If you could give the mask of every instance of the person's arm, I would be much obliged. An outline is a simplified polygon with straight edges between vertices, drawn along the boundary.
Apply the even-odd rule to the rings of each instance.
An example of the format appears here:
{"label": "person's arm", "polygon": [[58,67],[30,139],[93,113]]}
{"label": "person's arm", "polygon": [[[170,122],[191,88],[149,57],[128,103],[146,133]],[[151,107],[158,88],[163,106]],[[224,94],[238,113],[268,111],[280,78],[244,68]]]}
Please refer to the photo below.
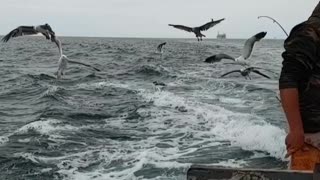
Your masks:
{"label": "person's arm", "polygon": [[294,33],[294,35],[285,42],[285,51],[282,56],[283,56],[283,65],[279,81],[279,87],[282,106],[287,119],[289,130],[288,134],[286,138],[286,143],[288,156],[304,147],[304,133],[303,120],[301,116],[299,101],[299,92],[303,89],[298,89],[301,85],[307,83],[306,81],[314,63],[317,52],[317,47],[315,42],[312,38],[317,36],[313,33],[309,33],[313,31],[312,30],[303,27]]}
{"label": "person's arm", "polygon": [[280,95],[283,109],[285,113],[286,117],[288,121],[289,127],[289,132],[294,131],[303,133],[303,128],[300,111],[299,102],[299,96],[298,89],[296,88],[289,88],[287,89],[280,89]]}
{"label": "person's arm", "polygon": [[303,148],[304,144],[304,133],[302,121],[300,112],[299,103],[299,96],[298,89],[296,88],[290,88],[286,89],[280,89],[280,94],[282,106],[286,116],[288,123],[289,127],[289,131],[287,137],[286,136],[287,156],[288,156],[302,148]]}

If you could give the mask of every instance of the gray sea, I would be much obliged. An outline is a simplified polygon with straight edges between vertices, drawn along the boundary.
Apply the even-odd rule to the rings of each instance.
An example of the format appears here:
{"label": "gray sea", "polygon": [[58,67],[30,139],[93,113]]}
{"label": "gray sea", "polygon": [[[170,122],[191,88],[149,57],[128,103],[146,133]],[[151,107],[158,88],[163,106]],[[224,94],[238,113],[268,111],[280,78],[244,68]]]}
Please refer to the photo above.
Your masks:
{"label": "gray sea", "polygon": [[[285,151],[284,139],[286,134],[286,121],[277,97],[278,93],[278,80],[282,62],[283,40],[271,40],[265,39],[257,43],[248,62],[254,65],[274,72],[259,70],[272,78],[268,79],[252,73],[250,81],[237,74],[232,74],[220,79],[222,73],[243,68],[238,65],[228,64],[228,60],[213,64],[207,64],[203,62],[205,58],[216,53],[227,53],[238,58],[245,40],[223,40],[207,39],[200,43],[193,39],[88,38],[82,37],[61,37],[64,52],[71,60],[88,63],[100,69],[100,73],[84,66],[70,64],[63,79],[58,81],[55,77],[59,57],[57,46],[41,37],[19,37],[0,45],[0,179],[19,179],[114,180],[185,180],[188,168],[193,164],[199,164],[229,167],[287,169],[287,161],[284,157]],[[167,41],[161,56],[156,50],[157,45]],[[165,88],[152,85],[154,81],[165,83]]]}

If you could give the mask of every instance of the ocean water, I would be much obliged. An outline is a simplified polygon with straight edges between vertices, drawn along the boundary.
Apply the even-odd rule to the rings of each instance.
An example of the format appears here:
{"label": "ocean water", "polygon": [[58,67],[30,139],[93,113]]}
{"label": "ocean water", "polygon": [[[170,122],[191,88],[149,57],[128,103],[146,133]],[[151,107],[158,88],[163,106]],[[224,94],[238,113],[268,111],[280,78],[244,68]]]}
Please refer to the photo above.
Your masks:
{"label": "ocean water", "polygon": [[[274,72],[260,70],[272,78],[268,79],[252,74],[252,80],[247,80],[235,73],[220,79],[222,73],[242,68],[238,65],[227,64],[228,60],[215,64],[207,64],[203,62],[205,58],[216,53],[227,53],[235,57],[239,56],[245,40],[206,40],[199,43],[194,39],[146,39],[61,37],[64,52],[71,60],[84,62],[99,68],[101,73],[87,67],[70,64],[62,80],[56,81],[55,76],[59,57],[57,47],[42,37],[20,37],[0,46],[0,179],[29,179],[112,180],[181,180],[186,179],[186,173],[191,164],[200,164],[233,167],[287,169],[287,161],[284,157],[285,151],[284,139],[286,132],[286,121],[277,97],[278,80],[281,67],[282,40],[263,40],[256,44],[252,56],[248,61],[254,65]],[[162,57],[156,50],[157,45],[167,41]],[[153,81],[166,83],[166,87],[154,87]]]}

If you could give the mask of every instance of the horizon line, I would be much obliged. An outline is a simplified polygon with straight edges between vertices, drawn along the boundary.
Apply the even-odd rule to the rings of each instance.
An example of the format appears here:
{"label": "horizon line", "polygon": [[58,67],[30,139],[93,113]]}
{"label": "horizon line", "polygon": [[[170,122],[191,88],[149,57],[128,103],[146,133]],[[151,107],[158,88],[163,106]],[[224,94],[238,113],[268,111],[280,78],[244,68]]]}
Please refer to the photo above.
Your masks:
{"label": "horizon line", "polygon": [[[59,37],[63,37],[70,38],[74,37],[83,38],[117,38],[122,39],[120,38],[127,39],[125,38],[130,39],[196,39],[194,38],[184,38],[166,37],[130,37],[122,36],[124,37],[115,36],[111,37],[113,36],[76,36],[69,35],[65,36],[56,36]],[[219,40],[223,41],[224,40],[243,40],[248,38],[228,38],[224,39],[210,38],[206,38],[202,40],[204,41],[207,40]],[[285,38],[263,38],[266,40],[285,40]],[[43,36],[40,34],[38,35],[30,35],[33,36]],[[0,37],[6,36],[4,35],[0,35]]]}

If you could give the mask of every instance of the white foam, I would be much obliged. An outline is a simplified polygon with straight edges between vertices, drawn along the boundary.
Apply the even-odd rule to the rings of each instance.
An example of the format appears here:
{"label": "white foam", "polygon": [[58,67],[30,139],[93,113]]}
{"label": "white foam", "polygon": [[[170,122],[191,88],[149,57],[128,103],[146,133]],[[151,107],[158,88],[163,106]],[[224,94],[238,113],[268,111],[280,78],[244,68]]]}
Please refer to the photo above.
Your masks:
{"label": "white foam", "polygon": [[87,89],[93,89],[91,90],[98,89],[102,89],[106,87],[110,87],[121,88],[128,89],[129,87],[126,83],[114,82],[100,81],[102,82],[86,83],[82,83],[77,85],[78,88]]}
{"label": "white foam", "polygon": [[149,91],[140,91],[140,93],[139,94],[149,101],[153,101],[156,106],[168,106],[172,107],[188,105],[186,103],[186,100],[182,97],[177,96],[172,93],[165,91],[147,92]]}
{"label": "white foam", "polygon": [[38,164],[39,162],[35,156],[33,154],[29,153],[16,153],[15,152],[14,157],[21,157],[25,159],[31,160],[33,162]]}
{"label": "white foam", "polygon": [[63,137],[61,134],[61,132],[67,132],[78,131],[79,129],[78,127],[70,126],[72,125],[67,125],[60,121],[55,119],[40,119],[42,120],[32,122],[23,126],[15,131],[14,132],[13,134],[26,134],[30,131],[34,131],[42,135],[50,136],[49,137],[49,139],[54,141],[57,142],[64,138]]}
{"label": "white foam", "polygon": [[[144,177],[137,177],[136,172],[143,170],[148,166],[165,169],[168,168],[172,169],[181,168],[186,169],[192,164],[184,162],[179,159],[190,159],[194,158],[199,150],[210,150],[222,144],[221,142],[230,142],[232,146],[240,147],[245,150],[264,152],[282,160],[285,150],[283,141],[285,136],[284,130],[268,123],[258,116],[242,113],[234,113],[218,106],[199,102],[193,99],[189,99],[173,93],[165,91],[137,90],[140,96],[149,102],[153,102],[153,106],[148,106],[138,109],[137,113],[148,118],[143,121],[131,122],[126,121],[123,117],[109,118],[105,121],[105,127],[117,129],[118,128],[129,129],[128,134],[140,135],[144,135],[145,139],[140,139],[136,141],[122,141],[107,139],[103,143],[111,146],[90,147],[82,152],[72,154],[68,154],[58,157],[37,157],[32,154],[27,154],[18,155],[36,162],[40,161],[57,164],[58,172],[67,179],[77,179],[81,180],[94,179],[101,180],[106,179],[111,180],[144,179]],[[42,134],[51,135],[58,135],[61,130],[79,130],[71,126],[65,126],[61,121],[53,119],[42,119],[41,121],[33,122],[19,129],[17,132],[24,133],[30,130],[36,131]],[[213,165],[233,167],[242,167],[246,165],[246,160],[239,160],[231,159],[208,165]],[[110,83],[103,82],[99,85],[90,85],[87,87],[97,87],[112,86]],[[89,171],[83,170],[98,162],[100,165]],[[180,112],[175,107],[185,107],[188,112]],[[153,179],[160,179],[167,175],[162,175]],[[120,87],[120,83],[113,86]],[[89,128],[95,129],[94,125]]]}
{"label": "white foam", "polygon": [[44,135],[50,135],[50,133],[56,130],[56,129],[55,125],[60,123],[60,121],[53,119],[47,119],[49,120],[45,120],[35,121],[25,125],[17,130],[16,133],[19,134],[24,134],[31,130],[32,130]]}
{"label": "white foam", "polygon": [[215,127],[211,129],[211,132],[215,134],[220,138],[229,140],[234,146],[238,146],[245,150],[255,151],[255,150],[268,152],[272,156],[284,160],[285,152],[285,148],[284,139],[286,134],[284,130],[267,123],[263,122],[259,124],[256,122],[251,122],[242,118],[236,119],[227,119],[225,122],[221,121],[217,123]]}
{"label": "white foam", "polygon": [[18,142],[23,143],[27,143],[31,141],[31,138],[26,138],[24,139],[19,139]]}
{"label": "white foam", "polygon": [[9,140],[8,136],[0,136],[0,145],[7,143]]}
{"label": "white foam", "polygon": [[[175,115],[167,111],[162,114],[154,110],[155,115],[157,115],[157,119],[153,125],[149,122],[148,127],[161,129],[161,123],[164,119],[165,114],[170,114],[172,119],[176,119],[175,125],[189,124],[185,127],[185,132],[191,133],[198,137],[204,135],[215,136],[215,140],[230,141],[233,146],[240,147],[245,150],[256,151],[262,151],[268,153],[272,156],[279,159],[284,160],[285,150],[284,138],[286,134],[284,130],[276,126],[269,124],[259,117],[249,114],[232,112],[218,106],[196,102],[193,102],[182,97],[176,95],[172,93],[163,91],[159,92],[148,92],[144,91],[139,94],[150,101],[153,101],[155,106],[164,106],[168,107],[185,106],[188,112],[183,115]],[[198,127],[200,123],[205,123],[206,128],[210,130],[206,132],[197,130],[193,127]],[[174,130],[174,125],[171,129],[171,134]]]}
{"label": "white foam", "polygon": [[45,168],[41,170],[41,173],[44,173],[49,172],[53,170],[52,168]]}
{"label": "white foam", "polygon": [[55,94],[60,88],[58,86],[50,85],[49,84],[48,89],[40,96],[43,97],[50,96]]}
{"label": "white foam", "polygon": [[220,102],[224,103],[233,104],[242,104],[245,102],[241,99],[233,98],[225,97],[221,97],[219,98]]}
{"label": "white foam", "polygon": [[230,159],[226,161],[222,161],[218,163],[208,164],[209,165],[216,166],[220,166],[234,168],[240,168],[246,165],[247,164],[244,160],[240,160]]}

